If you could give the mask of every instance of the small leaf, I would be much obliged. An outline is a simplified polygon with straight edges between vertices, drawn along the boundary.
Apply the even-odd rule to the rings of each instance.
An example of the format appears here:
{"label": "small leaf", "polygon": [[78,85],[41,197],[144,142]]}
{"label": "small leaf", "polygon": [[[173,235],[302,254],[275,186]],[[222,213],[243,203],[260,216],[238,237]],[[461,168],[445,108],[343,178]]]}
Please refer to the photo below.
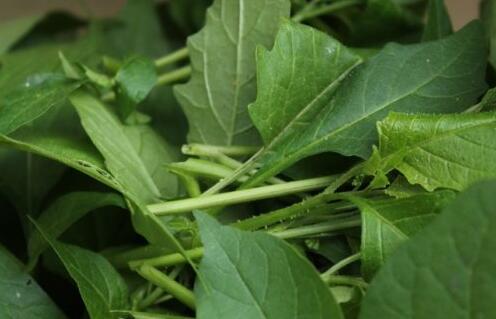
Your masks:
{"label": "small leaf", "polygon": [[39,286],[29,274],[25,273],[23,265],[1,245],[0,247],[0,318],[7,318],[38,319],[61,319],[66,318],[50,298]]}
{"label": "small leaf", "polygon": [[218,224],[213,218],[204,213],[195,213],[205,251],[199,270],[204,282],[195,284],[195,292],[197,303],[197,319],[266,318],[283,319],[316,318],[343,318],[339,307],[329,289],[309,262],[284,241],[262,233],[249,233]]}
{"label": "small leaf", "polygon": [[119,70],[115,78],[117,85],[117,101],[119,105],[119,112],[124,120],[135,110],[138,103],[139,103],[145,99],[157,82],[157,76],[154,63],[149,59],[142,57],[134,57],[124,62],[124,63]]}
{"label": "small leaf", "polygon": [[59,242],[52,239],[45,230],[38,226],[36,226],[38,230],[41,234],[48,242],[62,262],[70,275],[77,285],[84,303],[91,319],[119,319],[119,315],[111,310],[123,309],[127,309],[128,305],[128,289],[126,284],[123,279],[119,274],[105,258],[94,252],[71,245]]}
{"label": "small leaf", "polygon": [[393,113],[378,124],[380,138],[378,155],[381,160],[374,160],[380,167],[374,165],[372,170],[368,169],[373,175],[374,171],[388,172],[394,169],[399,170],[411,184],[418,184],[430,191],[439,188],[448,188],[456,190],[463,190],[471,184],[478,181],[496,177],[496,163],[489,159],[496,158],[496,141],[494,137],[494,131],[496,127],[496,112],[488,113],[469,113],[453,115],[412,115]]}
{"label": "small leaf", "polygon": [[361,255],[362,267],[362,272],[365,279],[371,279],[376,272],[399,246],[410,237],[422,229],[450,202],[454,199],[455,195],[453,191],[441,191],[433,193],[422,194],[400,199],[376,200],[367,200],[356,198],[351,200],[361,209],[362,221]]}
{"label": "small leaf", "polygon": [[189,83],[175,87],[175,94],[187,117],[190,128],[188,141],[208,144],[227,145],[238,144],[258,144],[258,137],[248,115],[247,105],[255,99],[255,49],[257,45],[271,47],[281,19],[289,16],[290,0],[215,0],[207,12],[206,25],[201,31],[188,39],[188,47],[193,71]]}
{"label": "small leaf", "polygon": [[496,199],[494,195],[495,181],[477,184],[458,196],[456,200],[445,208],[434,221],[408,241],[392,255],[376,276],[369,287],[362,306],[360,319],[414,319],[477,318],[494,318],[496,314],[494,303],[494,296],[496,257],[492,252],[496,251],[496,239],[494,235],[496,231]]}
{"label": "small leaf", "polygon": [[[66,231],[69,227],[88,213],[98,208],[108,206],[114,206],[126,208],[126,204],[120,195],[113,193],[83,192],[74,192],[60,197],[55,201],[39,216],[36,222],[40,227],[50,234],[51,238],[56,239]],[[30,258],[30,265],[33,266],[39,256],[48,246],[46,242],[38,231],[34,230],[31,235],[28,241],[28,251]]]}
{"label": "small leaf", "polygon": [[453,29],[449,15],[446,7],[443,0],[429,0],[428,14],[427,23],[424,29],[422,37],[422,41],[429,41],[438,40],[448,36],[453,33]]}

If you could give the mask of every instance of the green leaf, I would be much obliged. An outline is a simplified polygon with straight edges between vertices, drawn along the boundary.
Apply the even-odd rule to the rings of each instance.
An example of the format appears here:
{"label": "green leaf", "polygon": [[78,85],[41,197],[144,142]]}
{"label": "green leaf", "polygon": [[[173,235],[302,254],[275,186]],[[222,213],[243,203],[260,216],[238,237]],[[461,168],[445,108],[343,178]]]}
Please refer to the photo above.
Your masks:
{"label": "green leaf", "polygon": [[494,68],[496,68],[496,7],[496,0],[482,0],[480,8],[481,20],[483,21],[487,36],[489,41],[490,49],[489,61]]}
{"label": "green leaf", "polygon": [[400,199],[374,200],[367,200],[356,198],[351,200],[361,209],[362,221],[361,253],[362,269],[362,273],[365,279],[371,279],[389,257],[402,243],[422,229],[450,202],[454,199],[455,195],[453,191],[440,191],[433,193],[422,194]]}
{"label": "green leaf", "polygon": [[[375,124],[393,110],[414,113],[447,113],[460,111],[473,104],[486,87],[484,80],[486,47],[480,23],[472,23],[454,35],[441,40],[406,46],[390,44],[378,54],[354,69],[341,84],[334,95],[318,113],[304,121],[298,120],[298,128],[286,139],[282,139],[265,148],[258,162],[263,165],[250,181],[250,185],[257,184],[276,174],[302,158],[315,154],[330,151],[349,156],[353,155],[365,158],[369,156],[373,145],[376,141]],[[304,92],[309,90],[314,81],[302,82],[300,90],[292,90],[293,94],[283,102],[288,103]],[[271,106],[279,111],[284,104]],[[270,118],[266,125],[270,126],[274,118]],[[291,71],[291,63],[285,70]]]}
{"label": "green leaf", "polygon": [[340,309],[329,290],[311,264],[284,241],[262,233],[249,233],[218,224],[215,220],[204,213],[195,213],[205,251],[199,270],[204,280],[204,284],[196,283],[195,292],[197,307],[197,319],[214,318],[219,319],[230,318],[279,318],[283,319],[298,318],[343,318]]}
{"label": "green leaf", "polygon": [[249,106],[249,113],[255,125],[263,138],[267,151],[271,152],[271,146],[282,140],[293,139],[299,132],[301,128],[306,126],[325,105],[333,94],[337,86],[353,67],[360,63],[361,59],[335,40],[325,34],[307,26],[289,22],[285,22],[281,27],[275,42],[274,48],[270,51],[260,47],[257,53],[257,100]]}
{"label": "green leaf", "polygon": [[194,319],[190,317],[179,316],[166,314],[159,313],[145,312],[129,311],[123,312],[125,311],[121,312],[131,316],[133,317],[131,318],[138,319]]}
{"label": "green leaf", "polygon": [[119,105],[119,112],[124,120],[135,110],[138,103],[144,100],[156,84],[157,80],[156,68],[152,60],[142,57],[133,57],[125,62],[119,70],[115,78],[117,85],[117,101]]}
{"label": "green leaf", "polygon": [[258,137],[248,116],[247,105],[255,99],[255,49],[257,45],[271,47],[278,27],[283,17],[289,17],[290,0],[242,0],[238,1],[216,0],[207,12],[206,26],[197,34],[189,38],[188,45],[193,72],[189,83],[175,87],[175,94],[187,116],[190,128],[188,141],[220,145],[245,144],[258,144]]}
{"label": "green leaf", "polygon": [[441,39],[453,33],[453,29],[449,15],[446,7],[443,0],[430,0],[429,2],[427,23],[424,30],[422,37],[422,41],[431,41]]}
{"label": "green leaf", "polygon": [[477,184],[462,194],[451,204],[430,224],[401,247],[386,263],[373,280],[362,304],[361,319],[399,319],[492,318],[496,316],[496,310],[494,306],[494,296],[496,257],[492,252],[496,251],[496,240],[494,236],[496,230],[495,197],[496,181]]}
{"label": "green leaf", "polygon": [[492,111],[496,110],[496,88],[490,88],[486,93],[479,104],[478,103],[478,108],[482,111]]}
{"label": "green leaf", "polygon": [[82,124],[86,132],[105,159],[105,165],[116,179],[122,184],[126,191],[136,196],[141,201],[145,203],[152,203],[157,201],[160,196],[158,189],[134,147],[126,137],[124,130],[124,126],[116,116],[104,105],[97,99],[82,90],[73,93],[70,100],[75,107],[81,119]]}
{"label": "green leaf", "polygon": [[[51,238],[56,239],[61,235],[72,225],[88,213],[98,208],[109,206],[114,206],[126,208],[126,204],[120,195],[113,193],[85,192],[73,192],[60,197],[51,204],[39,217],[36,222],[40,227],[50,234]],[[30,266],[33,266],[39,256],[48,246],[42,235],[38,231],[34,230],[28,241],[28,252],[30,259]]]}
{"label": "green leaf", "polygon": [[12,20],[0,23],[0,55],[4,54],[33,28],[44,16],[43,14],[38,14],[36,15],[27,16]]}
{"label": "green leaf", "polygon": [[78,82],[68,81],[64,76],[55,74],[47,74],[34,76],[25,82],[25,87],[21,89],[15,90],[6,95],[0,96],[0,134],[7,135],[14,131],[20,127],[29,123],[41,116],[50,109],[55,106],[64,103],[69,95],[82,84]]}
{"label": "green leaf", "polygon": [[38,230],[41,234],[48,242],[62,262],[73,280],[75,281],[85,305],[91,319],[107,319],[109,318],[118,319],[119,315],[111,310],[123,309],[127,309],[128,305],[128,287],[121,276],[103,256],[88,250],[75,246],[59,242],[51,238],[43,228],[36,226]]}
{"label": "green leaf", "polygon": [[411,184],[418,184],[430,191],[439,188],[448,188],[456,190],[463,190],[471,184],[480,180],[496,177],[496,163],[490,159],[496,157],[496,142],[494,138],[494,130],[496,126],[496,112],[488,113],[471,113],[452,115],[412,115],[393,113],[378,124],[380,138],[378,150],[373,157],[379,156],[378,165],[373,165],[371,172],[377,171],[388,172],[394,169],[399,170]]}
{"label": "green leaf", "polygon": [[59,319],[66,318],[50,298],[39,286],[29,274],[25,273],[23,265],[0,244],[0,317],[7,319],[14,318],[31,319]]}

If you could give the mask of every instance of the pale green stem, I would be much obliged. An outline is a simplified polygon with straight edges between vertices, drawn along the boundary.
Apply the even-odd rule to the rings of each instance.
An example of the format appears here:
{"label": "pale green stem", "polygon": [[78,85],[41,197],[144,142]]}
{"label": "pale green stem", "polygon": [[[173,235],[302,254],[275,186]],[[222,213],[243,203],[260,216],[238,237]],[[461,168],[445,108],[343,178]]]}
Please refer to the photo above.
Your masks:
{"label": "pale green stem", "polygon": [[188,65],[170,72],[160,75],[157,80],[157,85],[165,85],[173,83],[178,81],[187,79],[190,75],[192,70],[190,66]]}
{"label": "pale green stem", "polygon": [[195,311],[195,298],[193,292],[176,281],[170,278],[165,274],[159,270],[154,267],[144,264],[136,270],[141,276],[170,294],[182,303]]}
{"label": "pale green stem", "polygon": [[237,157],[244,156],[251,156],[259,150],[259,147],[253,146],[221,146],[202,144],[189,144],[183,145],[181,149],[182,153],[186,155],[203,156],[210,156],[215,157],[219,153],[229,156]]}
{"label": "pale green stem", "polygon": [[180,61],[187,58],[188,56],[188,49],[189,48],[185,47],[180,49],[162,57],[155,60],[155,66],[158,68]]}
{"label": "pale green stem", "polygon": [[321,277],[324,278],[333,275],[343,268],[354,262],[358,261],[361,257],[361,252],[354,254],[340,261],[331,267],[325,272],[321,274]]}
{"label": "pale green stem", "polygon": [[319,189],[325,187],[337,179],[335,176],[326,176],[324,177],[315,178],[299,181],[289,182],[282,184],[258,187],[256,188],[223,193],[209,196],[202,196],[198,198],[193,198],[166,202],[148,205],[149,211],[157,215],[175,214],[179,213],[190,212],[196,209],[205,209],[219,206],[223,206],[237,204],[259,200],[284,196]]}
{"label": "pale green stem", "polygon": [[301,12],[293,16],[292,19],[293,21],[300,22],[312,18],[336,12],[345,8],[352,6],[358,5],[364,2],[361,0],[344,0],[342,1],[334,2],[330,4],[315,8],[316,9]]}
{"label": "pale green stem", "polygon": [[362,289],[367,289],[368,285],[361,277],[341,276],[333,275],[329,275],[331,276],[321,277],[326,284],[331,285],[341,285],[354,286],[358,287]]}
{"label": "pale green stem", "polygon": [[273,232],[271,234],[279,238],[285,239],[294,238],[298,238],[321,234],[323,233],[334,232],[345,229],[357,227],[361,225],[361,221],[360,216],[350,218],[343,221],[335,221],[329,222],[289,229],[281,231]]}
{"label": "pale green stem", "polygon": [[[151,266],[159,267],[165,267],[182,264],[186,261],[183,254],[178,253],[174,253],[172,254],[166,255],[153,258],[142,259],[140,260],[136,260],[129,262],[129,267],[133,269],[138,268],[144,264]],[[194,260],[198,259],[202,257],[204,252],[204,247],[199,247],[184,251],[190,259]]]}
{"label": "pale green stem", "polygon": [[168,170],[178,176],[182,183],[185,187],[188,194],[190,198],[199,197],[201,194],[201,189],[198,180],[187,171],[183,170],[179,168],[171,167],[172,163],[171,165],[168,165]]}

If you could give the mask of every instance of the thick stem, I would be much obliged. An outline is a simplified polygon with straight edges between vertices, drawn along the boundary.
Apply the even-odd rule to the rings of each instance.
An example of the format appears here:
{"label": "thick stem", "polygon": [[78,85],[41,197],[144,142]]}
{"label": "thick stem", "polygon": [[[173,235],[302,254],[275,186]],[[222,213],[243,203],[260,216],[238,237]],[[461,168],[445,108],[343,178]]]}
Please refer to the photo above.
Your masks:
{"label": "thick stem", "polygon": [[326,282],[329,285],[341,285],[354,286],[358,287],[362,289],[367,289],[368,285],[362,278],[358,277],[344,276],[340,276],[332,275],[325,277],[321,277],[325,283]]}
{"label": "thick stem", "polygon": [[299,193],[314,190],[325,187],[334,181],[337,178],[334,176],[321,177],[275,185],[265,186],[256,188],[206,196],[202,196],[198,198],[194,198],[153,204],[148,206],[149,211],[155,214],[160,215],[189,212],[196,209],[204,209],[213,207],[230,205],[277,197]]}
{"label": "thick stem", "polygon": [[[178,253],[174,253],[168,255],[145,259],[137,260],[129,262],[129,267],[133,269],[139,268],[140,266],[145,265],[157,267],[165,267],[182,264],[186,261],[183,254]],[[200,259],[203,255],[204,251],[204,247],[200,247],[184,251],[188,257],[193,260]]]}
{"label": "thick stem", "polygon": [[299,13],[293,16],[292,20],[296,22],[300,22],[305,20],[323,15],[330,14],[348,7],[358,5],[364,2],[361,0],[344,0],[342,1],[336,2],[316,8],[312,10],[306,10]]}
{"label": "thick stem", "polygon": [[348,265],[357,261],[361,259],[361,252],[354,254],[340,261],[331,267],[325,272],[321,274],[321,277],[324,278],[333,275],[340,270]]}
{"label": "thick stem", "polygon": [[179,283],[169,277],[154,267],[145,264],[136,270],[141,276],[175,297],[178,300],[190,308],[195,310],[195,298],[193,292]]}
{"label": "thick stem", "polygon": [[334,232],[345,229],[357,227],[361,225],[361,220],[359,216],[339,221],[334,221],[312,225],[299,227],[271,233],[272,235],[283,239],[298,238],[321,234],[323,233]]}
{"label": "thick stem", "polygon": [[190,75],[192,70],[190,66],[188,65],[170,72],[160,75],[157,80],[157,85],[165,85],[173,83],[182,80],[187,79]]}
{"label": "thick stem", "polygon": [[191,144],[183,145],[181,150],[183,154],[187,155],[202,156],[215,157],[219,153],[229,156],[236,157],[247,156],[251,156],[259,150],[259,147],[251,146],[221,146],[201,144],[196,144]]}
{"label": "thick stem", "polygon": [[188,49],[189,48],[185,47],[178,50],[164,56],[155,60],[155,65],[158,69],[165,66],[179,61],[187,58],[188,56]]}

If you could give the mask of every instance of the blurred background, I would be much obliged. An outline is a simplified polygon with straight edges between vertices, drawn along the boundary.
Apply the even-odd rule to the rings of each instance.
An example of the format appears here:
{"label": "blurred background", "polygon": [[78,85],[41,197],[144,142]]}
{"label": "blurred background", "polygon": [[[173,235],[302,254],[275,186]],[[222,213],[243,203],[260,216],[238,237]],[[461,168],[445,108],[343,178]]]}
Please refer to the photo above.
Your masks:
{"label": "blurred background", "polygon": [[[125,2],[125,0],[35,0],[0,0],[0,21],[4,21],[9,19],[36,13],[57,9],[66,9],[78,14],[82,14],[86,10],[90,10],[100,16],[114,15]],[[478,16],[478,12],[479,0],[445,0],[452,18],[455,28],[459,28],[472,19]],[[87,3],[88,8],[85,9],[83,3]]]}

